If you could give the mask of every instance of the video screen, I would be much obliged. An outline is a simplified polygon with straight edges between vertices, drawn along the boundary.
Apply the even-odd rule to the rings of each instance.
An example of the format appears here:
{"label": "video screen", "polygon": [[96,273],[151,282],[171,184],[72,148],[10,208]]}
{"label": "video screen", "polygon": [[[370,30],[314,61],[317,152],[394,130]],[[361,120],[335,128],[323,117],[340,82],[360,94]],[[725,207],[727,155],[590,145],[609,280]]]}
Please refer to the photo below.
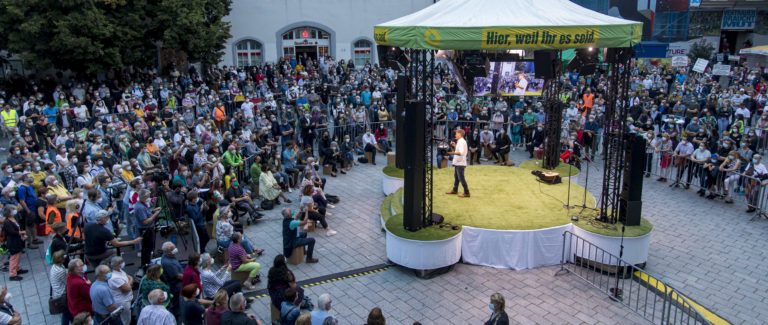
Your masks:
{"label": "video screen", "polygon": [[505,96],[541,96],[544,85],[544,80],[534,78],[534,62],[530,61],[523,61],[519,62],[490,62],[490,68],[486,77],[474,77],[474,96],[496,95]]}

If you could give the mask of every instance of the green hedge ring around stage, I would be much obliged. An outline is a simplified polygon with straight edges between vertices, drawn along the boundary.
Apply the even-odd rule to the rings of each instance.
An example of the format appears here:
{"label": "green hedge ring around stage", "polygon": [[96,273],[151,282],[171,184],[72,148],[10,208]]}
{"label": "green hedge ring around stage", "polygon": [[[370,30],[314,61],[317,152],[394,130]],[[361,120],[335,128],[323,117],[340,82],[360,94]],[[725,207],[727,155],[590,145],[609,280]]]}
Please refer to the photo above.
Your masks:
{"label": "green hedge ring around stage", "polygon": [[[556,172],[562,177],[568,177],[576,175],[581,171],[574,166],[570,166],[569,164],[560,163],[553,171]],[[518,167],[531,170],[537,170],[548,171],[542,167],[543,160],[529,160],[521,163]],[[569,167],[570,169],[570,176],[569,173]]]}
{"label": "green hedge ring around stage", "polygon": [[[399,169],[394,165],[386,165],[382,170],[384,174],[390,177],[397,178],[404,178],[404,171],[403,169]],[[439,170],[433,166],[434,170]]]}

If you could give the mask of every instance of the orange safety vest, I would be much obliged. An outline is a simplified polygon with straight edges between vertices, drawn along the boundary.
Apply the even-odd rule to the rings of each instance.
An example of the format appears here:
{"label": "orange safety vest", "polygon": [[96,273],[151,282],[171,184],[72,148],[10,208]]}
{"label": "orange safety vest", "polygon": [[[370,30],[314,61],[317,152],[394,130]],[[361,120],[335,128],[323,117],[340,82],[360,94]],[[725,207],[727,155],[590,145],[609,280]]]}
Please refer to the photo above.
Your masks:
{"label": "orange safety vest", "polygon": [[80,223],[80,217],[78,213],[75,213],[71,215],[69,219],[66,223],[67,228],[69,231],[69,235],[75,238],[81,238],[81,233],[82,229],[81,227],[77,227],[77,224]]}
{"label": "orange safety vest", "polygon": [[217,121],[224,121],[226,118],[226,114],[223,106],[219,106],[214,108],[214,119]]}
{"label": "orange safety vest", "polygon": [[593,106],[594,94],[588,94],[590,95],[585,94],[583,95],[584,105],[587,107],[592,108]]}
{"label": "orange safety vest", "polygon": [[[46,235],[55,233],[52,229],[52,225],[57,222],[61,222],[62,220],[60,211],[54,206],[48,206],[46,209],[45,216],[46,220],[45,221],[45,231]],[[51,213],[54,213],[53,219],[51,223],[50,217]]]}

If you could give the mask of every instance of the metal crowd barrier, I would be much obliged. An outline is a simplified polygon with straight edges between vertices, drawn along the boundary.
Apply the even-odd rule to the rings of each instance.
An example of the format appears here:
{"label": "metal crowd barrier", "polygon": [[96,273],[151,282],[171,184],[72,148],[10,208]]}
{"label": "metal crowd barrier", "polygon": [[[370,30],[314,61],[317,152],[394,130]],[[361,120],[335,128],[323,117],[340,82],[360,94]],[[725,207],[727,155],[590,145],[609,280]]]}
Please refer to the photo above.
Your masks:
{"label": "metal crowd barrier", "polygon": [[632,265],[602,248],[566,230],[563,236],[563,246],[560,268],[555,275],[573,274],[607,295],[614,301],[619,303],[654,324],[712,324],[698,311],[699,306],[688,300],[683,294],[636,266]]}
{"label": "metal crowd barrier", "polygon": [[[704,175],[703,164],[697,163],[688,158],[677,167],[674,163],[674,158],[670,158],[670,164],[662,169],[661,164],[662,155],[656,152],[647,155],[644,170],[651,178],[667,178],[665,183],[671,186],[678,182],[680,188],[688,184],[692,189],[705,190],[704,196],[713,195],[713,200],[726,201],[726,191],[732,186],[732,190],[728,193],[735,205],[740,205],[745,208],[752,207],[756,208],[752,221],[762,216],[768,219],[768,193],[766,189],[768,181],[758,179],[754,177],[741,175],[746,166],[743,160],[738,172],[718,173],[716,178],[709,181],[714,184],[704,184],[708,180]],[[718,166],[723,162],[718,162]]]}

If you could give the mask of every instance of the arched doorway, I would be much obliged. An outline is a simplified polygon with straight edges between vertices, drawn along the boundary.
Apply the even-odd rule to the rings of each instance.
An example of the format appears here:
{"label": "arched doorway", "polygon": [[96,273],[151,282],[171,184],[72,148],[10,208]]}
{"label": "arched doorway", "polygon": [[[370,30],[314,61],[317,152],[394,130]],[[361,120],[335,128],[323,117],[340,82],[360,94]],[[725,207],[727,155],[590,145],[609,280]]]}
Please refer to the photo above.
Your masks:
{"label": "arched doorway", "polygon": [[282,34],[282,56],[294,58],[305,56],[315,60],[324,56],[329,55],[331,46],[330,35],[327,31],[315,27],[307,26],[303,26],[288,30]]}

